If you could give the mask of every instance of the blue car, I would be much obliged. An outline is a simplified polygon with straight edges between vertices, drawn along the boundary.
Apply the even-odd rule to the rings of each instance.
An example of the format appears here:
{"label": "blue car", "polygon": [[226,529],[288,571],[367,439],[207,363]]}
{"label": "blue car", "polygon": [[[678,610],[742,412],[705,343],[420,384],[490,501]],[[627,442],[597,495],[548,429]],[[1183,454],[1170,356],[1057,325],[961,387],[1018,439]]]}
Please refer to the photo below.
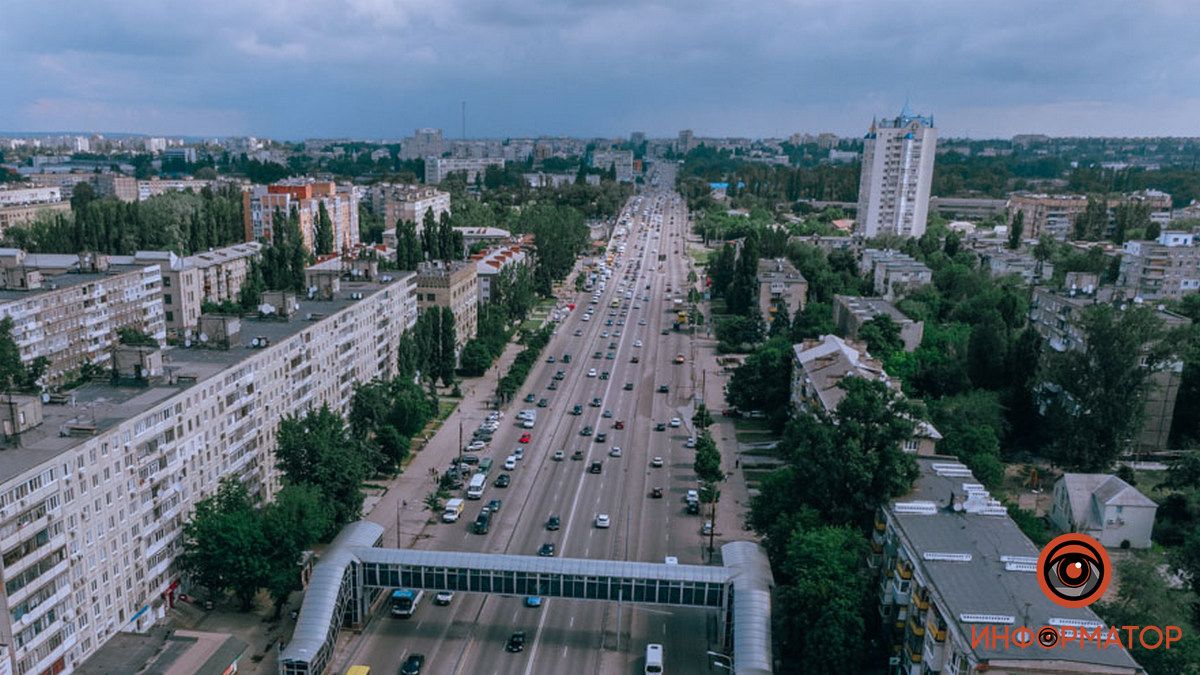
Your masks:
{"label": "blue car", "polygon": [[531,608],[540,608],[543,602],[543,598],[540,596],[527,596],[525,599],[525,606]]}

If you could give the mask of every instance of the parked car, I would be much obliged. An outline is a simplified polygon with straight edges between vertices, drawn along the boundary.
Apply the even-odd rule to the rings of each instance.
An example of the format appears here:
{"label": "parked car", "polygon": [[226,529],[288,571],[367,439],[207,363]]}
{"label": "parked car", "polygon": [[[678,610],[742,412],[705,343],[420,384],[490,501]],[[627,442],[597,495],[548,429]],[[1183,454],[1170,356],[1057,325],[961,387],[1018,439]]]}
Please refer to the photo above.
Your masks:
{"label": "parked car", "polygon": [[445,606],[450,605],[454,597],[454,591],[440,591],[434,595],[434,604],[440,606]]}
{"label": "parked car", "polygon": [[654,468],[660,468],[664,466],[664,459],[660,456],[656,456],[651,459],[650,466]]}
{"label": "parked car", "polygon": [[658,386],[657,392],[660,393],[669,393],[669,386],[666,384],[662,384]]}
{"label": "parked car", "polygon": [[672,428],[680,428],[682,421],[679,417],[673,417],[670,421],[669,426]]}
{"label": "parked car", "polygon": [[506,643],[505,648],[507,652],[513,653],[522,652],[524,648],[525,640],[526,636],[524,631],[516,631],[511,634]]}
{"label": "parked car", "polygon": [[663,498],[663,489],[660,487],[655,487],[651,489],[650,498]]}

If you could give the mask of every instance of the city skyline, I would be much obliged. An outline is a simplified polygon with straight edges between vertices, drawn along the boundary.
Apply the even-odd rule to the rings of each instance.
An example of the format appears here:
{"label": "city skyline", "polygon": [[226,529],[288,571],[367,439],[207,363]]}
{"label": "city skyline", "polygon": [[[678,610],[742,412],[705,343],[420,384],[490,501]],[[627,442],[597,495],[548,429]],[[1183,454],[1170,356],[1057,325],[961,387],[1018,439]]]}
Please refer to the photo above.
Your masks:
{"label": "city skyline", "polygon": [[[1200,17],[1200,8],[1175,4],[1066,6],[1022,5],[979,9],[926,1],[893,15],[874,6],[811,2],[759,8],[753,15],[715,3],[699,8],[636,2],[478,7],[466,3],[353,0],[241,6],[218,2],[168,10],[143,3],[93,3],[51,13],[22,6],[11,8],[0,32],[0,51],[9,65],[0,80],[8,95],[0,105],[0,126],[23,133],[62,130],[204,136],[253,135],[284,139],[315,137],[398,138],[419,127],[441,127],[450,138],[460,136],[460,102],[468,101],[467,137],[623,136],[636,129],[663,138],[689,127],[699,136],[785,137],[795,131],[830,131],[851,136],[864,134],[871,117],[893,114],[908,100],[915,111],[935,114],[943,137],[997,138],[1026,132],[1063,136],[1191,136],[1200,106],[1200,96],[1179,86],[1200,74],[1200,55],[1182,33]],[[1036,6],[1037,24],[1027,24]]]}

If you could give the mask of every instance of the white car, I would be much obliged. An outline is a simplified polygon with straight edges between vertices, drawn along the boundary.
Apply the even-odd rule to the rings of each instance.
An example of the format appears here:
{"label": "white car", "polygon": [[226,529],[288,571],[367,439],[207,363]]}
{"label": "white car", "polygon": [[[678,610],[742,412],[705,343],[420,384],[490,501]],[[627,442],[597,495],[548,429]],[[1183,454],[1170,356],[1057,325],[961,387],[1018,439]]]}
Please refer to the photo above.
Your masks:
{"label": "white car", "polygon": [[679,417],[675,417],[670,420],[669,426],[673,428],[679,428],[681,425],[681,420]]}
{"label": "white car", "polygon": [[663,467],[664,463],[663,457],[656,456],[651,459],[650,466],[654,468],[659,468]]}
{"label": "white car", "polygon": [[622,457],[622,451],[619,446],[612,446],[608,454],[612,457]]}
{"label": "white car", "polygon": [[587,375],[588,378],[594,378],[597,376],[597,372],[595,368],[592,368],[588,370]]}
{"label": "white car", "polygon": [[685,443],[685,448],[692,449],[696,447],[696,437],[689,437]]}
{"label": "white car", "polygon": [[666,556],[664,560],[664,564],[673,565],[678,565],[678,561],[677,557],[673,556]]}
{"label": "white car", "polygon": [[647,325],[647,320],[643,318],[638,320],[638,325],[643,326]]}
{"label": "white car", "polygon": [[482,441],[474,441],[467,446],[466,450],[470,452],[475,452],[484,449],[486,444]]}
{"label": "white car", "polygon": [[642,340],[638,339],[632,345],[636,348],[640,348],[644,345],[643,344]]}
{"label": "white car", "polygon": [[450,591],[439,591],[434,597],[434,604],[440,606],[450,605],[454,597],[454,592]]}
{"label": "white car", "polygon": [[511,471],[515,470],[517,463],[517,457],[510,455],[506,459],[502,467],[506,470]]}
{"label": "white car", "polygon": [[590,321],[590,316],[592,315],[586,313],[582,315],[582,321],[586,322]]}
{"label": "white car", "polygon": [[514,449],[512,456],[517,460],[522,460],[524,455],[524,447],[518,447]]}
{"label": "white car", "polygon": [[596,515],[595,522],[595,527],[597,528],[606,529],[610,527],[610,520],[608,515],[602,513]]}

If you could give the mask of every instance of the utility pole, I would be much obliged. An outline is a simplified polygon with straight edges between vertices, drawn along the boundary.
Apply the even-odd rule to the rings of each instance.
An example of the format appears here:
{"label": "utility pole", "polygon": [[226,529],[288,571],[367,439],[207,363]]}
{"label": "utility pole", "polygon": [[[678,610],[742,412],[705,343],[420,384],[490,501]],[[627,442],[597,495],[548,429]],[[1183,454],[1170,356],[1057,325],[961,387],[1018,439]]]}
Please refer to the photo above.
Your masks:
{"label": "utility pole", "polygon": [[463,428],[461,414],[460,410],[459,418],[458,441],[458,466],[456,470],[461,467],[463,456],[462,457],[463,449]]}
{"label": "utility pole", "polygon": [[712,500],[708,551],[710,565],[713,560],[716,523],[716,512],[718,491],[715,482],[710,485],[710,496]]}

